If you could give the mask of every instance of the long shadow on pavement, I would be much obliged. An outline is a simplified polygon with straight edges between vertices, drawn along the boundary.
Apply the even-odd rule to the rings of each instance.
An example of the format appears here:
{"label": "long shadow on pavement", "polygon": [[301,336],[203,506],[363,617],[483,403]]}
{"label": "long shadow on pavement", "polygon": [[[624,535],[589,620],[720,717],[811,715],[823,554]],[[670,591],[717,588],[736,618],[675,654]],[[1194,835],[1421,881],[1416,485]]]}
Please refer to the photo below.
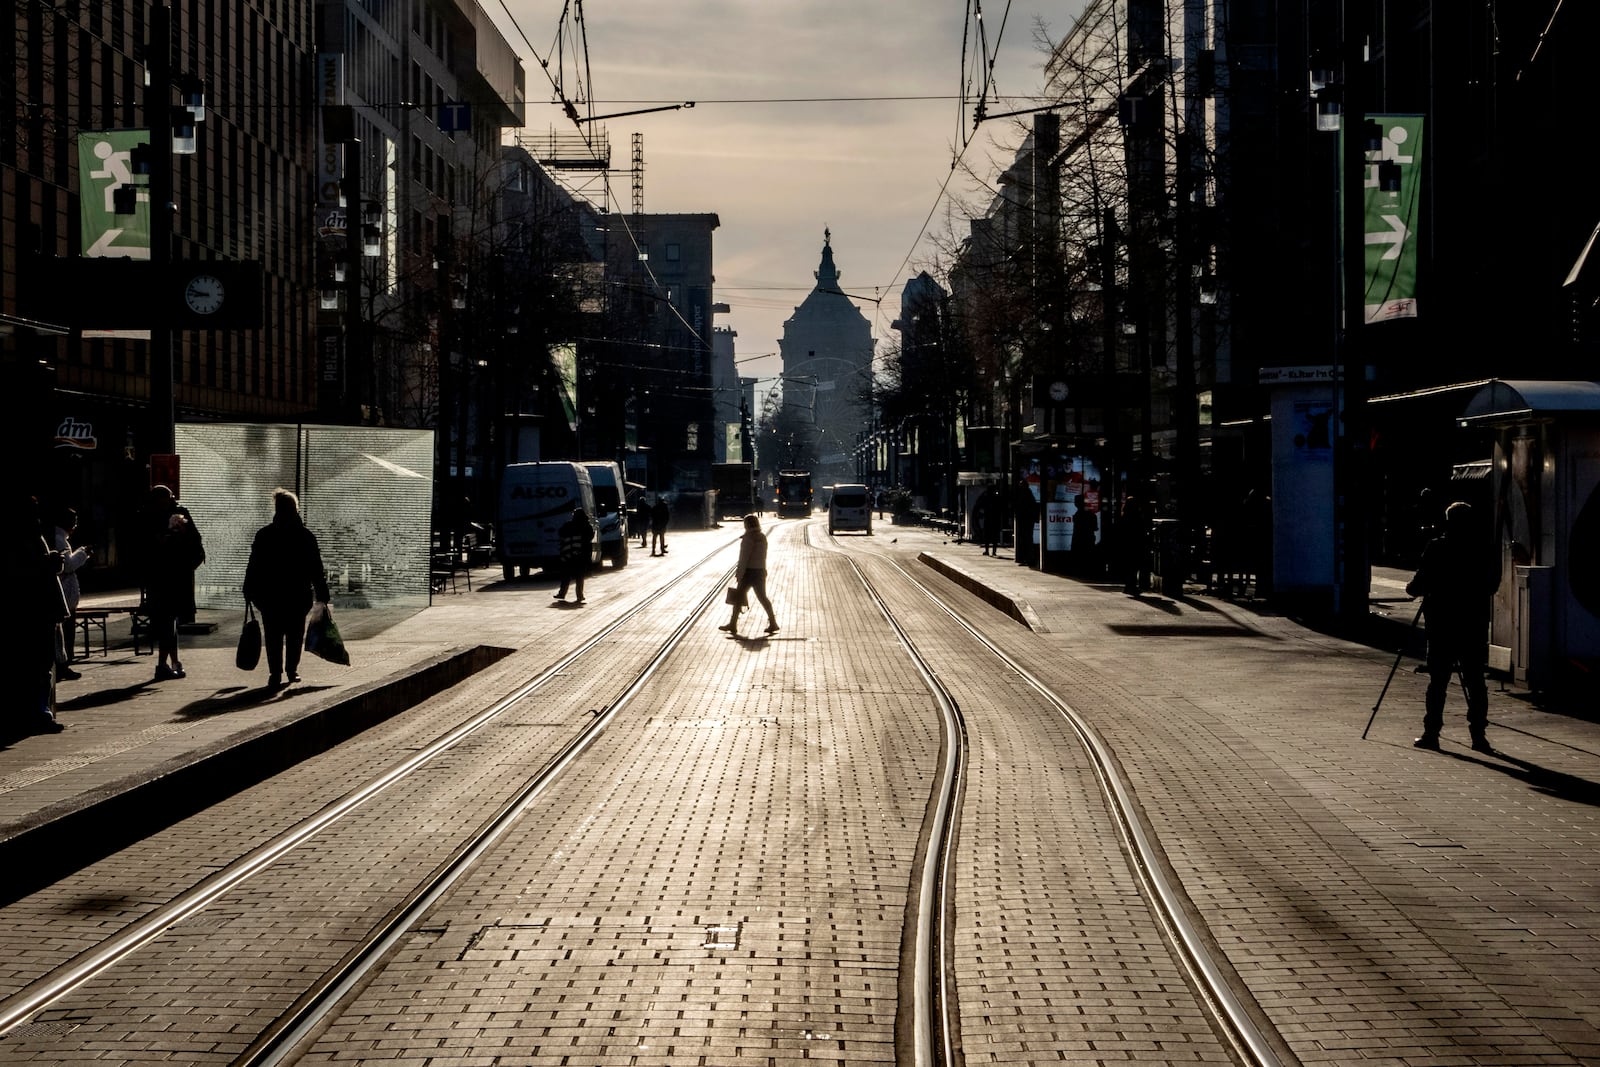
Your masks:
{"label": "long shadow on pavement", "polygon": [[148,693],[158,692],[151,681],[147,680],[132,685],[102,689],[64,699],[57,699],[56,708],[58,712],[65,711],[87,710],[120,703],[137,698]]}
{"label": "long shadow on pavement", "polygon": [[316,693],[334,688],[333,686],[316,686],[297,685],[276,690],[265,686],[249,687],[231,687],[219,690],[215,695],[192,702],[178,710],[177,717],[181,720],[196,720],[260,705],[290,697]]}
{"label": "long shadow on pavement", "polygon": [[1600,783],[1547,768],[1496,750],[1499,762],[1461,753],[1450,752],[1446,754],[1460,761],[1479,765],[1522,781],[1534,790],[1559,799],[1592,806],[1600,806]]}

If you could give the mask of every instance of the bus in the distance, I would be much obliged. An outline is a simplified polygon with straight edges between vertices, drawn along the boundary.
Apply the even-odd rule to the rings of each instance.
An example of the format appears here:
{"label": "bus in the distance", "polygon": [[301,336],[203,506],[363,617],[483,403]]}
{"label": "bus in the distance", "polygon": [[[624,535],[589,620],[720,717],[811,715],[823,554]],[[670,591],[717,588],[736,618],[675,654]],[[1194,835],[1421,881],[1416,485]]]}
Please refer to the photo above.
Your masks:
{"label": "bus in the distance", "polygon": [[776,500],[776,510],[779,517],[808,515],[812,511],[813,495],[811,472],[807,470],[781,470],[777,473],[775,490]]}

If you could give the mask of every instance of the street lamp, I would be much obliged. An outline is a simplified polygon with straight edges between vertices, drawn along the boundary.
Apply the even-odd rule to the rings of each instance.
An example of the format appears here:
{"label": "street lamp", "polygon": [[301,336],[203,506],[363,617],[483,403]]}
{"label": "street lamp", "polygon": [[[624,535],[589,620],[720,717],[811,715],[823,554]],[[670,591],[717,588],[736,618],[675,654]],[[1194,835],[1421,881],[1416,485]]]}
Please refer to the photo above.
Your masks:
{"label": "street lamp", "polygon": [[375,258],[381,255],[381,206],[377,201],[365,200],[361,202],[361,252],[364,257]]}

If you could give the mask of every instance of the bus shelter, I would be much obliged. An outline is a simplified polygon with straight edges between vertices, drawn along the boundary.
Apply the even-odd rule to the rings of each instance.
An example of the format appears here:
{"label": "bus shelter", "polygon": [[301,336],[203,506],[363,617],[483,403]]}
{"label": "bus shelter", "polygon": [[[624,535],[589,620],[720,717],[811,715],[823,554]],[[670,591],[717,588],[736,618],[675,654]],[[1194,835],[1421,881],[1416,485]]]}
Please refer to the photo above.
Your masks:
{"label": "bus shelter", "polygon": [[1509,669],[1514,681],[1536,691],[1559,691],[1594,682],[1600,671],[1600,381],[1494,380],[1477,391],[1460,417],[1461,427],[1484,426],[1493,430],[1493,453],[1488,463],[1494,540],[1501,562],[1501,582],[1495,595],[1490,636],[1491,663]]}

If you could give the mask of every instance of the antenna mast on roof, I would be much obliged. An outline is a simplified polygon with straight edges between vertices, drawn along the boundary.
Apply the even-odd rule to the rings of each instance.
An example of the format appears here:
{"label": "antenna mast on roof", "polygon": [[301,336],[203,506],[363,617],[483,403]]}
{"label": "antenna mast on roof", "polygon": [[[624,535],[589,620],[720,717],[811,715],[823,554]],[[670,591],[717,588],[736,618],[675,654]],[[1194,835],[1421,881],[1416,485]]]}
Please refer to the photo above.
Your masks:
{"label": "antenna mast on roof", "polygon": [[644,212],[643,177],[644,173],[643,136],[641,132],[635,132],[632,136],[632,213],[641,216]]}

